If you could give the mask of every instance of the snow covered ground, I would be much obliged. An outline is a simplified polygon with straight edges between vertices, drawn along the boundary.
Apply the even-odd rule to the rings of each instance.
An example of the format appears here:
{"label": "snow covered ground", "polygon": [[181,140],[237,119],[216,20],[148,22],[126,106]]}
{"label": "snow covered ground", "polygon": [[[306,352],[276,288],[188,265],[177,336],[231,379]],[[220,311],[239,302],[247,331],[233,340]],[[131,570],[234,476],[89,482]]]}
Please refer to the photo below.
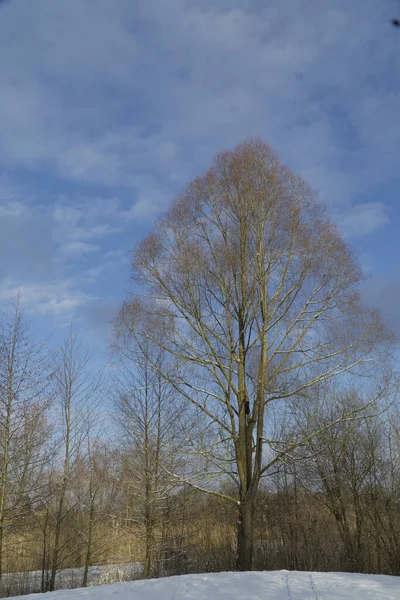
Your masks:
{"label": "snow covered ground", "polygon": [[[119,600],[359,600],[400,600],[400,578],[385,576],[336,573],[317,573],[275,571],[269,572],[235,573],[221,573],[198,575],[191,575],[115,584],[82,589],[56,591],[51,594],[51,600],[115,600],[115,596],[119,596]],[[29,598],[36,600],[49,600],[49,595],[38,594]]]}

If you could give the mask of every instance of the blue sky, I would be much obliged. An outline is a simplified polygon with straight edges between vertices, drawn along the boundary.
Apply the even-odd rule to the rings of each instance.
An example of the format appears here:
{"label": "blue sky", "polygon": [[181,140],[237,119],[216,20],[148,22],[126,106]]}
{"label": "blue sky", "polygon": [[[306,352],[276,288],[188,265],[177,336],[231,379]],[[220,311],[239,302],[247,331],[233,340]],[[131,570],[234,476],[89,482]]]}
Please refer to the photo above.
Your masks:
{"label": "blue sky", "polygon": [[390,0],[60,0],[10,0],[0,5],[0,305],[7,305],[19,288],[30,320],[41,333],[62,332],[71,320],[84,334],[89,346],[105,348],[112,314],[131,285],[129,264],[132,247],[151,227],[153,220],[183,185],[206,168],[214,154],[250,134],[260,134],[292,169],[306,177],[331,209],[344,235],[356,250],[369,277],[364,290],[366,301],[378,304],[395,329],[400,332],[400,262],[399,253],[400,31],[390,24],[391,17],[400,17],[400,3]]}

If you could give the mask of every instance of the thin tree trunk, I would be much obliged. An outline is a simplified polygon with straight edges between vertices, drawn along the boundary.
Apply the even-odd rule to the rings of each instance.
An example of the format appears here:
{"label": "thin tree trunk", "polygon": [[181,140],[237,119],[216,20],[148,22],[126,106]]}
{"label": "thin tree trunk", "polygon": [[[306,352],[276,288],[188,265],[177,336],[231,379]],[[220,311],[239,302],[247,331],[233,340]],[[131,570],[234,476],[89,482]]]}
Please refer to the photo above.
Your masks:
{"label": "thin tree trunk", "polygon": [[58,559],[60,543],[61,526],[62,522],[64,501],[65,492],[64,481],[63,485],[57,513],[56,518],[55,537],[53,551],[53,556],[49,589],[49,591],[55,591],[55,582],[58,565]]}
{"label": "thin tree trunk", "polygon": [[145,554],[145,560],[143,574],[143,578],[147,580],[150,576],[152,564],[151,563],[151,557],[152,551],[151,553],[152,540],[151,535],[148,528],[146,528]]}
{"label": "thin tree trunk", "polygon": [[43,542],[42,561],[41,584],[41,592],[43,593],[47,591],[47,583],[45,579],[45,574],[47,570],[47,529],[49,512],[47,507],[46,509],[46,515],[43,528]]}
{"label": "thin tree trunk", "polygon": [[82,587],[86,587],[88,579],[88,572],[91,560],[92,550],[93,527],[94,523],[95,503],[95,498],[94,494],[91,494],[90,504],[89,521],[88,535],[87,540],[87,545],[85,559],[84,572],[83,576]]}
{"label": "thin tree trunk", "polygon": [[143,578],[146,579],[150,577],[151,570],[152,566],[153,534],[153,523],[151,501],[151,493],[149,481],[150,474],[146,471],[146,493],[145,520],[145,560],[143,574]]}
{"label": "thin tree trunk", "polygon": [[240,504],[239,507],[237,535],[237,552],[236,569],[239,571],[252,571],[254,546],[254,499]]}
{"label": "thin tree trunk", "polygon": [[152,510],[152,503],[153,499],[152,494],[152,484],[151,480],[152,476],[150,465],[150,450],[149,427],[149,400],[148,377],[148,366],[146,363],[145,372],[145,383],[146,387],[145,392],[145,406],[144,429],[145,470],[145,513],[144,517],[145,525],[145,560],[143,574],[143,578],[145,579],[149,578],[152,566],[152,529],[153,525]]}
{"label": "thin tree trunk", "polygon": [[49,591],[54,591],[55,587],[55,582],[58,565],[58,558],[60,546],[61,524],[62,526],[64,504],[69,476],[70,450],[71,409],[71,390],[68,389],[65,408],[66,424],[65,451],[62,486],[61,487],[58,508],[56,517],[55,536],[53,551],[53,557]]}

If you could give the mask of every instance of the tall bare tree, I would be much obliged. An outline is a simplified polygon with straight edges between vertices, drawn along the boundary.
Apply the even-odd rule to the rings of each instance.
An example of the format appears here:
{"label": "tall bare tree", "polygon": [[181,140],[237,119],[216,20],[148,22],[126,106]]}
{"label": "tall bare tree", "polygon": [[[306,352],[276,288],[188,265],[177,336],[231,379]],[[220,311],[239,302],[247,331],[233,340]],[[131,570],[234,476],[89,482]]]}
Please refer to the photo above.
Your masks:
{"label": "tall bare tree", "polygon": [[95,528],[100,519],[106,522],[105,511],[101,509],[99,499],[101,492],[101,487],[107,479],[108,472],[107,455],[107,451],[105,446],[95,439],[92,439],[90,423],[86,439],[87,453],[86,458],[87,468],[85,473],[86,483],[84,487],[86,498],[82,503],[84,509],[86,514],[87,524],[86,529],[82,530],[81,535],[85,541],[83,570],[82,587],[86,587],[88,583],[89,569],[94,558],[101,556],[101,552],[107,545],[110,541],[110,537],[109,532],[102,536],[95,536]]}
{"label": "tall bare tree", "polygon": [[159,345],[155,345],[151,340],[147,340],[141,350],[131,337],[124,321],[119,320],[116,324],[116,331],[114,347],[117,352],[118,366],[114,373],[114,397],[113,408],[114,418],[121,434],[122,443],[120,446],[124,477],[124,483],[133,500],[133,521],[136,525],[139,536],[144,538],[145,554],[143,577],[148,578],[155,570],[163,556],[163,542],[161,533],[167,524],[167,503],[172,490],[179,484],[171,474],[175,471],[180,458],[183,423],[187,412],[185,404],[168,381],[161,375],[169,370],[169,356]]}
{"label": "tall bare tree", "polygon": [[[90,363],[91,357],[90,353],[84,350],[81,342],[71,325],[69,333],[60,351],[57,368],[55,372],[56,386],[56,404],[59,410],[59,432],[62,464],[58,478],[56,505],[54,517],[54,540],[52,552],[52,561],[49,588],[50,592],[55,589],[56,574],[64,558],[60,553],[62,549],[61,536],[65,519],[74,505],[67,502],[69,488],[74,469],[80,462],[85,451],[85,443],[98,399],[100,378],[97,373],[93,374]],[[76,540],[81,536],[75,531]]]}
{"label": "tall bare tree", "polygon": [[3,572],[4,537],[6,531],[33,509],[41,491],[40,477],[45,461],[44,445],[49,432],[46,417],[46,411],[52,399],[50,362],[42,346],[35,343],[26,326],[18,295],[11,311],[1,315],[0,328],[0,580]]}
{"label": "tall bare tree", "polygon": [[[255,501],[260,478],[283,454],[277,451],[267,462],[262,452],[266,442],[266,412],[273,402],[282,409],[288,400],[296,396],[301,401],[303,392],[318,383],[331,378],[380,375],[374,391],[375,397],[383,393],[387,382],[385,360],[391,352],[392,336],[383,323],[377,310],[366,309],[360,301],[359,286],[362,276],[358,263],[306,182],[283,166],[271,148],[258,139],[249,139],[234,149],[217,155],[208,171],[191,182],[134,252],[133,264],[134,276],[147,292],[133,297],[122,308],[121,313],[140,346],[149,338],[176,359],[175,374],[161,372],[177,391],[200,411],[217,441],[208,450],[208,456],[216,465],[215,472],[225,473],[237,483],[238,497],[230,497],[238,512],[237,565],[238,570],[251,570],[253,561],[253,520]],[[162,336],[151,334],[150,321],[162,326]],[[203,485],[206,492],[215,492],[215,486]],[[217,453],[217,447],[231,450]]]}

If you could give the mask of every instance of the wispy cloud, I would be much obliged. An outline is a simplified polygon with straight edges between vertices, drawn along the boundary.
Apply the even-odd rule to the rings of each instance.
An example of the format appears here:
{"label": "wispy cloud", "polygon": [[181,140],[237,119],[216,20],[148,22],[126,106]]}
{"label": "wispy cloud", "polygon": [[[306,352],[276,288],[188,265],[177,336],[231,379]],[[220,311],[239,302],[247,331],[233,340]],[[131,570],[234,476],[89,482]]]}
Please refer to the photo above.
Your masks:
{"label": "wispy cloud", "polygon": [[[0,303],[7,302],[20,292],[28,313],[39,315],[64,315],[72,319],[85,303],[97,296],[98,290],[88,291],[88,286],[97,282],[107,268],[116,269],[122,265],[120,251],[116,250],[114,254],[106,252],[101,245],[105,238],[118,233],[123,225],[122,212],[118,210],[120,203],[118,199],[95,196],[71,198],[62,197],[44,204],[24,197],[24,189],[8,185],[7,190],[0,187]],[[82,276],[86,271],[88,276]]]}
{"label": "wispy cloud", "polygon": [[62,252],[69,255],[77,255],[96,252],[101,248],[97,245],[91,244],[86,242],[76,241],[65,244],[62,248]]}
{"label": "wispy cloud", "polygon": [[2,281],[0,288],[0,304],[4,305],[15,298],[20,293],[26,314],[39,316],[46,315],[60,316],[61,315],[73,315],[76,310],[84,305],[90,300],[90,296],[73,288],[73,284],[67,280],[54,281],[46,284],[37,284],[33,283],[21,285],[10,278]]}
{"label": "wispy cloud", "polygon": [[80,248],[84,251],[93,251],[97,248],[95,244],[86,242],[89,240],[96,240],[115,233],[121,229],[122,223],[121,215],[122,211],[120,200],[116,197],[79,196],[73,198],[62,196],[50,206],[50,208],[54,224],[53,237],[63,244],[66,251],[74,251]]}
{"label": "wispy cloud", "polygon": [[376,202],[371,202],[356,205],[350,209],[336,215],[339,227],[345,236],[351,238],[355,236],[360,236],[368,234],[378,230],[382,230],[390,224],[388,212],[388,207],[382,203]]}

